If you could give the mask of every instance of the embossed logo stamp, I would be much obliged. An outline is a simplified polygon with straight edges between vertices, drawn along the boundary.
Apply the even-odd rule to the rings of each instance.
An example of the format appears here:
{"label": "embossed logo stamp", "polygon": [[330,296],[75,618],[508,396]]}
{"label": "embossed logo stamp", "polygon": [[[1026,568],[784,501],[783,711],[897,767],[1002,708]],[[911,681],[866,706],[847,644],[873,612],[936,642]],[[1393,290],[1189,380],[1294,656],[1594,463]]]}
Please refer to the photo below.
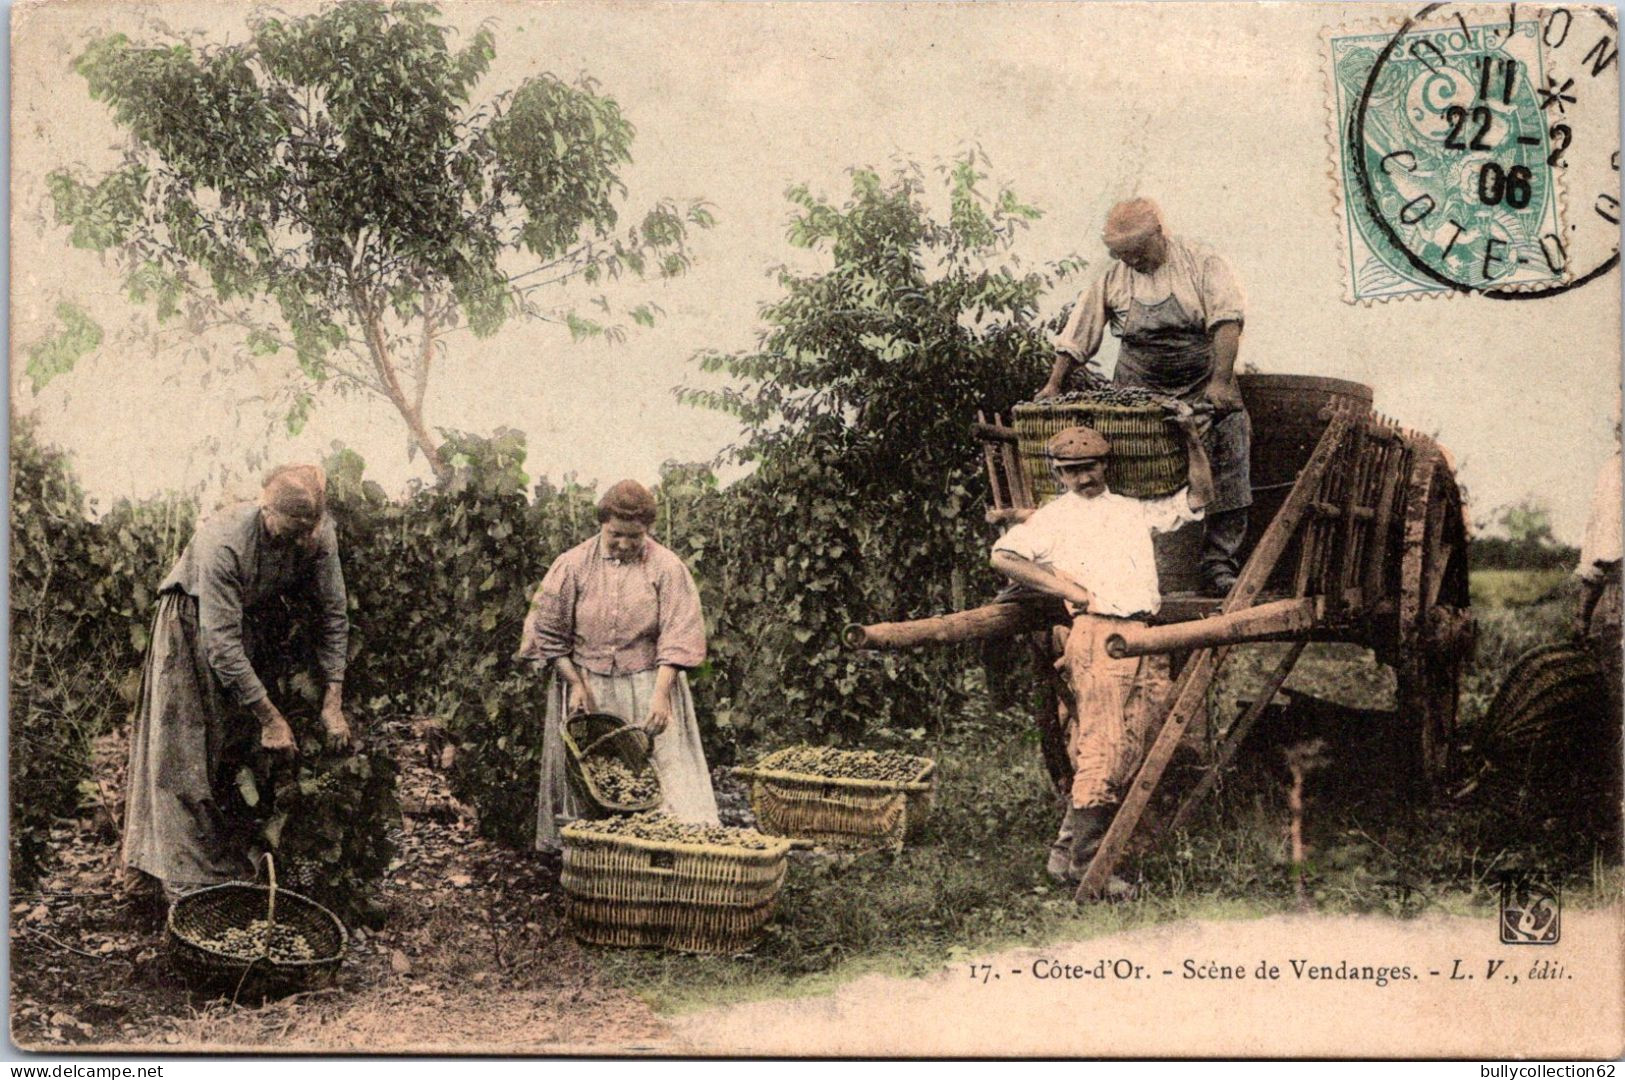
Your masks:
{"label": "embossed logo stamp", "polygon": [[1525,877],[1509,877],[1502,880],[1500,900],[1500,941],[1504,944],[1523,944],[1546,945],[1558,943],[1561,931],[1561,901],[1559,887]]}

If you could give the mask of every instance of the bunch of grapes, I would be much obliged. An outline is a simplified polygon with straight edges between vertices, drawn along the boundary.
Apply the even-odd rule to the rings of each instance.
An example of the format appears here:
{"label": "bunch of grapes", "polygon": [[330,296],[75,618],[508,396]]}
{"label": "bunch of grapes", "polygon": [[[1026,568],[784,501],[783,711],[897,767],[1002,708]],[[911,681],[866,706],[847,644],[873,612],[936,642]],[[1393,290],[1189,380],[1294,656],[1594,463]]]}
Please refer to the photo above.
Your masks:
{"label": "bunch of grapes", "polygon": [[621,760],[605,755],[594,755],[582,761],[582,769],[596,790],[610,802],[622,805],[642,803],[658,796],[661,789],[657,776],[647,764],[640,770],[634,770]]}
{"label": "bunch of grapes", "polygon": [[1168,406],[1173,399],[1144,388],[1121,386],[1103,383],[1096,387],[1084,390],[1074,390],[1030,404],[1048,405],[1065,404],[1076,404],[1127,407],[1142,407],[1148,405]]}
{"label": "bunch of grapes", "polygon": [[573,823],[563,830],[564,838],[595,836],[627,837],[657,842],[715,845],[750,850],[770,850],[784,843],[782,838],[770,837],[753,830],[688,823],[658,812],[648,812]]}
{"label": "bunch of grapes", "polygon": [[315,951],[303,934],[284,924],[273,924],[265,920],[255,920],[246,927],[230,927],[215,938],[201,939],[198,944],[236,959],[250,961],[268,956],[272,961],[281,963],[316,960]]}
{"label": "bunch of grapes", "polygon": [[760,767],[776,771],[839,779],[909,782],[916,780],[928,763],[927,759],[894,751],[849,750],[801,745],[781,750],[763,760]]}

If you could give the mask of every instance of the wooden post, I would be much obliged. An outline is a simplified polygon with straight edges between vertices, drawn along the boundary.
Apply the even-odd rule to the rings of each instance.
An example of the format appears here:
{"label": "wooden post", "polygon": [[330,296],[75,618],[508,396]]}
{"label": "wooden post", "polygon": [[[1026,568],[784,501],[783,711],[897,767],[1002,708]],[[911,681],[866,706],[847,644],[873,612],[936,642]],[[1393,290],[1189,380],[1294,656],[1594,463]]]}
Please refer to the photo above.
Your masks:
{"label": "wooden post", "polygon": [[1196,806],[1216,785],[1221,772],[1229,763],[1256,722],[1283,685],[1308,643],[1300,641],[1290,647],[1260,689],[1258,696],[1226,732],[1222,739],[1215,759],[1194,789],[1187,794],[1165,828],[1167,832],[1177,830],[1187,819]]}
{"label": "wooden post", "polygon": [[1381,490],[1377,504],[1377,513],[1373,526],[1372,539],[1366,559],[1363,592],[1369,600],[1382,595],[1385,574],[1389,552],[1388,534],[1392,526],[1395,503],[1405,467],[1406,459],[1403,442],[1396,437],[1390,439],[1386,446]]}
{"label": "wooden post", "polygon": [[982,428],[992,426],[987,425],[983,414],[979,411],[977,415],[978,419],[976,426],[977,434],[981,437],[987,474],[990,486],[990,496],[993,502],[993,512],[1010,509],[1012,505],[1007,494],[1007,485],[1001,485],[994,446],[987,435],[982,434]]}
{"label": "wooden post", "polygon": [[1199,620],[1161,626],[1127,627],[1107,637],[1104,649],[1114,658],[1164,653],[1252,641],[1264,641],[1305,632],[1321,620],[1329,604],[1324,596],[1285,599]]}
{"label": "wooden post", "polygon": [[1067,729],[1070,708],[1063,694],[1055,667],[1056,654],[1050,633],[1032,633],[1028,637],[1040,699],[1038,723],[1042,756],[1057,794],[1064,794],[1070,790],[1073,770],[1068,749]]}
{"label": "wooden post", "polygon": [[843,632],[843,643],[852,648],[897,649],[926,644],[941,644],[1006,637],[1037,630],[1047,630],[1061,615],[1049,605],[1037,603],[998,602],[967,610],[910,621],[847,626]]}

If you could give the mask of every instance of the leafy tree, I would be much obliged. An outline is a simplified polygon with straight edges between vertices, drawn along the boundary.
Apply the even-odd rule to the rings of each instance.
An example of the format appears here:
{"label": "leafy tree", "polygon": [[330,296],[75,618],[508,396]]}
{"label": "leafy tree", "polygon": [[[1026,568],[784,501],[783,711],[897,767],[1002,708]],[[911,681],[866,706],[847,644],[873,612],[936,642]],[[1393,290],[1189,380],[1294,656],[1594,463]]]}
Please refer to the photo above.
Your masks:
{"label": "leafy tree", "polygon": [[1488,534],[1488,528],[1482,519],[1474,524],[1477,532],[1469,549],[1470,564],[1476,569],[1556,569],[1573,567],[1579,556],[1579,550],[1558,540],[1552,530],[1550,509],[1537,498],[1527,497],[1516,503],[1505,505],[1492,512],[1491,519],[1501,535]]}
{"label": "leafy tree", "polygon": [[1497,521],[1513,544],[1540,547],[1550,546],[1556,543],[1551,524],[1549,508],[1535,500],[1527,498],[1518,503],[1504,507],[1498,516]]}
{"label": "leafy tree", "polygon": [[789,230],[790,243],[829,255],[829,268],[808,274],[779,269],[784,296],[762,310],[766,326],[753,352],[700,356],[702,369],[728,373],[737,383],[723,390],[683,389],[684,400],[737,415],[745,433],[732,455],[757,470],[730,491],[732,575],[715,650],[732,678],[734,724],[835,740],[873,729],[921,733],[961,687],[954,656],[869,656],[843,650],[839,634],[845,623],[918,617],[965,605],[997,587],[985,563],[993,534],[981,517],[987,494],[982,456],[969,428],[978,411],[1003,411],[1039,386],[1052,353],[1038,315],[1039,300],[1062,276],[1081,267],[1077,260],[1023,272],[1011,249],[1021,229],[1040,214],[1005,188],[985,196],[979,153],[939,169],[948,215],[939,221],[927,207],[928,182],[919,167],[906,167],[887,180],[872,170],[853,170],[850,197],[839,205],[796,186],[787,195],[796,208]]}
{"label": "leafy tree", "polygon": [[[246,41],[223,45],[185,36],[162,44],[139,44],[118,33],[93,39],[73,65],[131,139],[118,168],[88,179],[60,169],[49,177],[55,212],[76,246],[115,253],[131,300],[153,303],[161,320],[186,312],[198,326],[238,329],[249,356],[292,355],[309,384],[375,394],[395,407],[440,480],[452,471],[424,416],[424,396],[449,334],[463,327],[484,338],[515,316],[561,323],[573,337],[623,335],[622,327],[542,305],[538,296],[550,286],[634,275],[676,276],[687,268],[686,230],[713,222],[704,204],[661,201],[631,228],[620,225],[621,167],[629,162],[634,128],[589,77],[570,83],[543,73],[476,106],[473,93],[495,55],[495,34],[484,26],[459,50],[429,3],[348,0],[308,17],[257,16]],[[296,430],[312,403],[304,391],[287,414]],[[638,324],[652,324],[657,309],[645,303],[626,312]]]}
{"label": "leafy tree", "polygon": [[43,389],[55,376],[71,370],[80,358],[99,347],[103,338],[103,330],[81,307],[63,300],[56,307],[56,327],[51,335],[28,346],[26,372],[36,393]]}

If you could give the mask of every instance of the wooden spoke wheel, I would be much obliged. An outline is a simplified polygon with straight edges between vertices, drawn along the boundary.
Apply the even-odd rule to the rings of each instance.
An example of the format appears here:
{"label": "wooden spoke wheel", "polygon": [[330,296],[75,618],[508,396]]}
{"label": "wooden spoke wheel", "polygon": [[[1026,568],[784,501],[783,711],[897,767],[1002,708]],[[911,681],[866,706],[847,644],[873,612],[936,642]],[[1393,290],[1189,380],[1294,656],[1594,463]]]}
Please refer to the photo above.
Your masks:
{"label": "wooden spoke wheel", "polygon": [[1055,665],[1060,654],[1052,632],[1029,633],[1028,638],[1039,690],[1037,717],[1042,754],[1046,768],[1056,792],[1063,795],[1070,793],[1073,777],[1073,769],[1068,748],[1068,732],[1071,710]]}
{"label": "wooden spoke wheel", "polygon": [[1472,646],[1473,626],[1468,599],[1467,532],[1460,492],[1445,453],[1431,438],[1415,437],[1404,511],[1398,599],[1397,703],[1403,722],[1417,733],[1422,777],[1432,784],[1444,781],[1451,771],[1463,670]]}

